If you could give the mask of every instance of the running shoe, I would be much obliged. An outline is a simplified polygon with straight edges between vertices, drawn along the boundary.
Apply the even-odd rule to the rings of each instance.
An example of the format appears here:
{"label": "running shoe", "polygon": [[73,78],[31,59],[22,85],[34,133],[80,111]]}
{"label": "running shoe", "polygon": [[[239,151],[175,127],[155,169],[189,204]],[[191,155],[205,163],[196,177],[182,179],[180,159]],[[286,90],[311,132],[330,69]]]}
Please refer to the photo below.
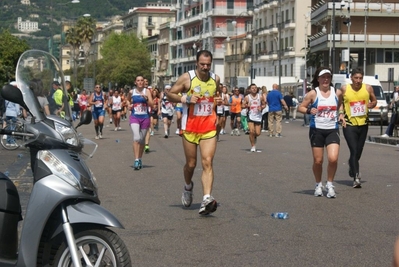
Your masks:
{"label": "running shoe", "polygon": [[254,145],[251,149],[251,152],[256,152],[256,147]]}
{"label": "running shoe", "polygon": [[97,136],[96,134],[95,139],[98,140],[99,138],[98,134]]}
{"label": "running shoe", "polygon": [[327,184],[326,186],[327,196],[326,194],[327,198],[336,198],[336,194],[334,188],[334,186],[332,184],[330,185]]}
{"label": "running shoe", "polygon": [[100,138],[98,139],[102,139],[102,133],[100,133],[98,137]]}
{"label": "running shoe", "polygon": [[137,160],[139,161],[139,169],[142,169],[143,168],[142,161],[141,159]]}
{"label": "running shoe", "polygon": [[269,137],[273,137],[273,134],[269,134]]}
{"label": "running shoe", "polygon": [[111,118],[110,120],[110,124],[114,123],[113,122]]}
{"label": "running shoe", "polygon": [[317,184],[316,185],[314,193],[314,196],[318,197],[323,196],[323,190],[322,192],[323,186],[320,184],[321,185]]}
{"label": "running shoe", "polygon": [[235,130],[232,130],[230,134],[232,137],[235,133]]}
{"label": "running shoe", "polygon": [[139,160],[135,160],[134,163],[134,170],[139,170],[140,168],[140,164]]}
{"label": "running shoe", "polygon": [[360,174],[357,174],[355,178],[354,179],[353,188],[361,188],[361,181]]}
{"label": "running shoe", "polygon": [[150,149],[148,145],[145,145],[144,151],[145,153],[149,153],[150,151]]}
{"label": "running shoe", "polygon": [[186,190],[185,186],[183,191],[181,200],[184,207],[190,207],[192,203],[193,199],[193,190],[194,184],[195,183],[191,182],[191,188],[190,190]]}
{"label": "running shoe", "polygon": [[123,129],[119,126],[118,129],[119,130]]}
{"label": "running shoe", "polygon": [[114,131],[118,131],[118,130],[117,126],[114,130]]}
{"label": "running shoe", "polygon": [[236,128],[235,130],[235,134],[236,136],[240,136],[240,132],[239,129]]}
{"label": "running shoe", "polygon": [[268,130],[262,129],[261,132],[268,132]]}
{"label": "running shoe", "polygon": [[211,196],[202,201],[201,206],[199,210],[199,214],[202,215],[207,215],[216,211],[217,209],[217,203],[215,199]]}
{"label": "running shoe", "polygon": [[154,131],[151,131],[150,134],[150,136],[153,136],[154,135]]}
{"label": "running shoe", "polygon": [[278,134],[277,133],[275,137],[280,138],[283,136],[279,133]]}
{"label": "running shoe", "polygon": [[180,131],[178,128],[175,133],[177,135],[179,135]]}

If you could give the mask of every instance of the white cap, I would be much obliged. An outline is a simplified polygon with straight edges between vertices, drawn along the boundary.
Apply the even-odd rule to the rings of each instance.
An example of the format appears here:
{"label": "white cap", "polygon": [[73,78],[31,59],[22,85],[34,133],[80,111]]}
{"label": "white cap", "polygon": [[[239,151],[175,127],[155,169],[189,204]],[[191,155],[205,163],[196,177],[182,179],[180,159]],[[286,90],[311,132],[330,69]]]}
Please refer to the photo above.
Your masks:
{"label": "white cap", "polygon": [[10,81],[10,85],[18,87],[17,86],[17,82],[16,81],[12,81],[11,83]]}
{"label": "white cap", "polygon": [[327,73],[331,75],[332,75],[330,70],[328,69],[322,69],[324,70],[320,71],[319,76],[318,74],[319,77]]}
{"label": "white cap", "polygon": [[171,89],[171,86],[169,85],[165,85],[164,89]]}

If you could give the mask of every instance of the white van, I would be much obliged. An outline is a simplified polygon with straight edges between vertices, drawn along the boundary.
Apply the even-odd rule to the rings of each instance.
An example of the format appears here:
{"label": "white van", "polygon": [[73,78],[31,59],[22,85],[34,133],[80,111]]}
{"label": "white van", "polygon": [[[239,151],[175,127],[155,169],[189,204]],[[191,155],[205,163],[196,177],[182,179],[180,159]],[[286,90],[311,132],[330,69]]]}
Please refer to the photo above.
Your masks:
{"label": "white van", "polygon": [[[363,76],[363,83],[370,85],[373,89],[377,100],[377,104],[374,108],[369,110],[369,122],[381,122],[381,109],[382,111],[382,117],[383,123],[388,123],[388,105],[380,82],[376,76]],[[342,85],[351,84],[352,82],[350,78],[345,74],[334,74],[332,80],[333,86],[337,89],[341,88]]]}

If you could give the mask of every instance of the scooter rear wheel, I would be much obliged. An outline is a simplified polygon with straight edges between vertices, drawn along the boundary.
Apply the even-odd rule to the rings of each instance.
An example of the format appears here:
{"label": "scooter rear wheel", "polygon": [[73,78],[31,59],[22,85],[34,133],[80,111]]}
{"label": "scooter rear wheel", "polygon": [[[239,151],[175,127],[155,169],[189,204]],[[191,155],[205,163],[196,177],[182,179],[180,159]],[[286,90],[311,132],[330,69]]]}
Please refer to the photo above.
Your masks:
{"label": "scooter rear wheel", "polygon": [[[82,266],[111,266],[120,267],[131,266],[131,263],[129,253],[124,243],[117,234],[107,228],[103,228],[101,229],[97,229],[83,230],[79,232],[75,232],[75,237],[78,250],[78,253]],[[53,266],[62,267],[73,266],[70,252],[66,242],[64,240],[56,253]]]}

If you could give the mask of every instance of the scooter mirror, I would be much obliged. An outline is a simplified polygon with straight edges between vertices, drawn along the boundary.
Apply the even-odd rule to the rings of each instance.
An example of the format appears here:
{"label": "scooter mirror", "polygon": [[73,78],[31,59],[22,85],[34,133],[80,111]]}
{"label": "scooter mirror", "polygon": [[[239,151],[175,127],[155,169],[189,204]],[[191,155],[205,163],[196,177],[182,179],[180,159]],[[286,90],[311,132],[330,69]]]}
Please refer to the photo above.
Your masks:
{"label": "scooter mirror", "polygon": [[92,119],[92,115],[91,111],[87,110],[85,110],[82,114],[81,118],[80,116],[80,121],[78,125],[75,127],[77,128],[81,126],[82,125],[86,125],[91,123]]}
{"label": "scooter mirror", "polygon": [[4,85],[1,91],[1,95],[4,99],[14,103],[16,103],[25,108],[26,107],[22,94],[20,90],[14,86],[7,84],[8,85]]}

